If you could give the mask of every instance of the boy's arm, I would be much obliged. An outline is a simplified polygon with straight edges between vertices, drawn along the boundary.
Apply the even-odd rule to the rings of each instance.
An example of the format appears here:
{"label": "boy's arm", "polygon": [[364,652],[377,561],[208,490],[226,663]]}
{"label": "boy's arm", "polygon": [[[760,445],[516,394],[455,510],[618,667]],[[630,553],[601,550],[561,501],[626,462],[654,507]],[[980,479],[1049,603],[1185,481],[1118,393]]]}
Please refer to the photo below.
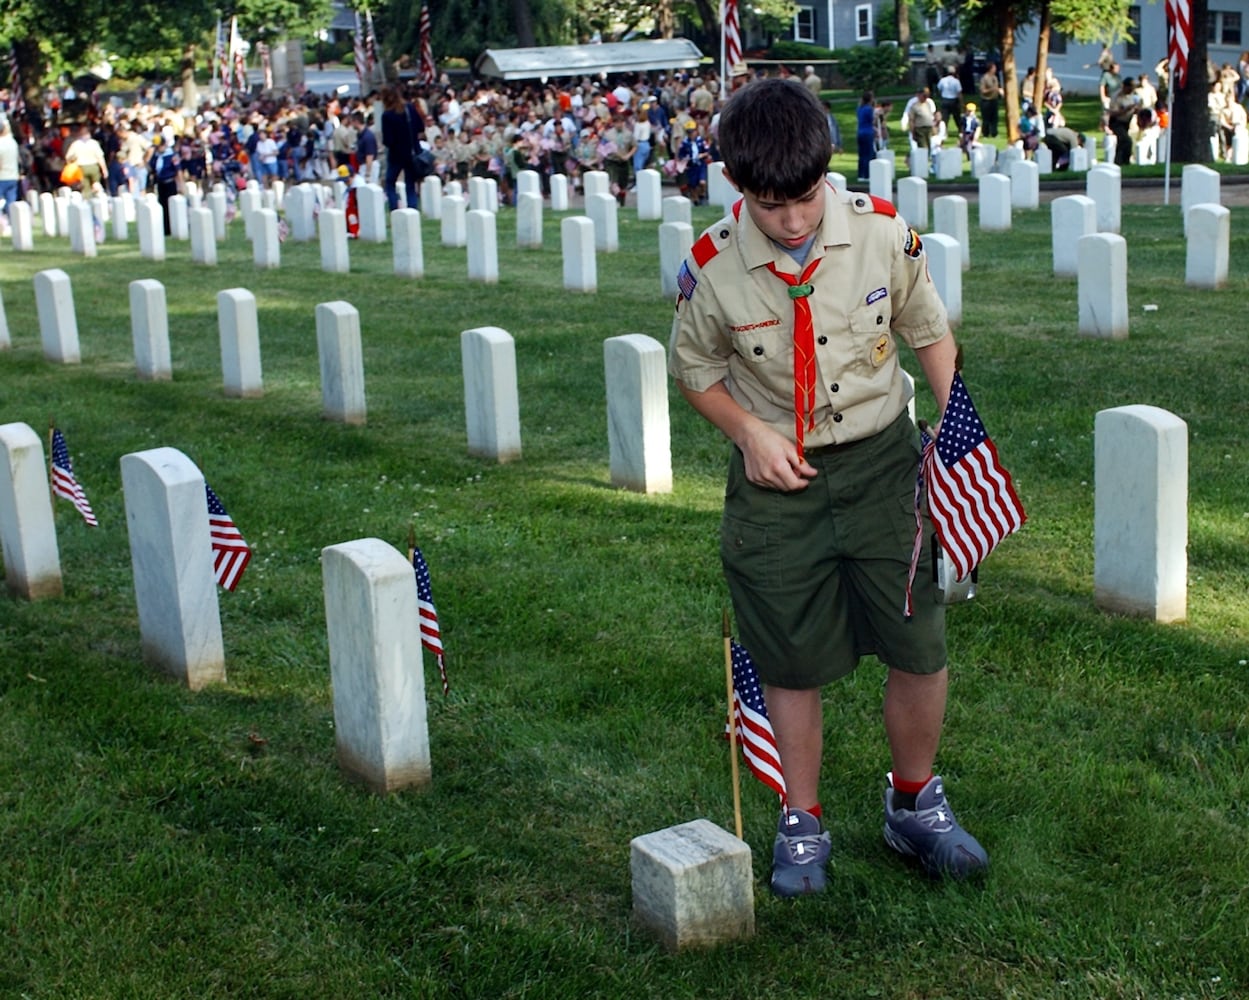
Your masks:
{"label": "boy's arm", "polygon": [[678,379],[676,383],[682,394],[696,411],[734,442],[743,454],[747,479],[755,485],[788,492],[804,489],[817,473],[808,463],[799,460],[796,445],[742,407],[731,395],[722,381],[701,392],[689,388]]}
{"label": "boy's arm", "polygon": [[949,331],[942,339],[926,346],[915,349],[915,353],[936,401],[938,410],[938,420],[932,429],[935,437],[948,402],[954,373],[956,369],[958,350],[953,333]]}

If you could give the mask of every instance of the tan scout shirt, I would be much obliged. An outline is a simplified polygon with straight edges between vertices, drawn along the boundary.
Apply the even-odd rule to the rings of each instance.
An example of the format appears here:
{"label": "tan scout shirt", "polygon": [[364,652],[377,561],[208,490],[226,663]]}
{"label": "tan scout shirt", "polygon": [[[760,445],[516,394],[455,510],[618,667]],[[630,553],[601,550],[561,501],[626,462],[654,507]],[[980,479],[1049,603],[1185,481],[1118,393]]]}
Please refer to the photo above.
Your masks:
{"label": "tan scout shirt", "polygon": [[[810,281],[815,289],[809,300],[813,314],[817,362],[815,428],[804,436],[808,448],[863,439],[882,431],[903,411],[911,395],[902,377],[897,354],[897,338],[914,349],[937,342],[949,333],[946,312],[930,279],[919,239],[888,206],[856,193],[845,204],[831,187],[827,188],[824,218],[808,258],[823,257]],[[732,214],[717,222],[696,241],[677,281],[680,288],[669,348],[669,374],[698,393],[723,380],[735,401],[792,440],[794,436],[793,333],[794,307],[786,284],[767,269],[768,262],[791,275],[801,272],[792,259],[755,226],[741,202]]]}

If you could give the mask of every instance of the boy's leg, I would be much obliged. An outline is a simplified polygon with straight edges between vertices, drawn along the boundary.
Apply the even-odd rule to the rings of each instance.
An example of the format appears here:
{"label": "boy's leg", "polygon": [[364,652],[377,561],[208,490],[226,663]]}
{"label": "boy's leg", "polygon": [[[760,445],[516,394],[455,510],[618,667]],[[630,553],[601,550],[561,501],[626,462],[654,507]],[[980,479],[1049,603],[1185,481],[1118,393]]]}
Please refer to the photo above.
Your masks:
{"label": "boy's leg", "polygon": [[784,771],[790,806],[808,811],[819,801],[818,784],[822,751],[822,708],[820,689],[794,690],[765,685],[765,701],[776,738]]}
{"label": "boy's leg", "polygon": [[888,845],[905,856],[915,857],[931,877],[963,878],[985,871],[989,858],[979,842],[958,823],[945,795],[943,778],[933,774],[932,768],[941,734],[948,683],[947,669],[928,675],[910,674],[890,668],[884,706],[885,723],[894,768],[885,793],[885,839]]}
{"label": "boy's leg", "polygon": [[822,749],[822,706],[820,688],[796,690],[766,685],[765,697],[785,775],[789,808],[781,813],[773,846],[773,865],[769,882],[772,893],[782,897],[794,897],[822,892],[827,884],[826,867],[831,847],[831,837],[821,822],[818,807],[818,782]]}
{"label": "boy's leg", "polygon": [[914,674],[890,668],[884,698],[884,722],[890,749],[894,776],[907,781],[924,781],[931,775],[943,725],[948,685],[948,672],[945,668],[934,674]]}

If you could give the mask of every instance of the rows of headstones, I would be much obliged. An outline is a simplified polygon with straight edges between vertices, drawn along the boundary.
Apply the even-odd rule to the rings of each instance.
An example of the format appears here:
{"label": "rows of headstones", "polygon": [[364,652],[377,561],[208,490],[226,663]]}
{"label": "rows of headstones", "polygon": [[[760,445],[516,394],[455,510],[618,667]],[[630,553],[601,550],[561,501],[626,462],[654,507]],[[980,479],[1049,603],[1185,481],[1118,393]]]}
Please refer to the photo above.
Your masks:
{"label": "rows of headstones", "polygon": [[[323,579],[338,755],[342,770],[382,793],[432,780],[416,600],[409,560],[380,539],[358,539],[323,549]],[[1186,615],[1187,428],[1178,416],[1140,404],[1101,411],[1095,421],[1094,601],[1106,609],[1175,622]],[[224,678],[224,659],[201,472],[177,449],[159,448],[122,457],[122,478],[144,656],[194,688]],[[634,912],[668,947],[677,948],[751,934],[754,924],[749,846],[704,819],[635,838],[631,846]],[[603,343],[612,484],[647,493],[672,490],[665,348],[647,335],[628,334]],[[0,535],[9,590],[29,599],[60,592],[60,570],[41,440],[27,424],[0,425]],[[1090,299],[1110,286],[1126,301],[1126,264],[1109,239],[1118,240],[1118,171],[1090,172],[1088,194],[1055,200],[1054,273],[1078,275],[1081,285],[1081,331],[1099,336],[1126,336],[1126,304],[1107,326],[1101,299],[1089,306],[1090,326],[1084,322],[1087,271]],[[461,333],[468,451],[503,462],[522,454],[514,341],[504,329],[489,326]],[[317,305],[316,322],[325,417],[348,423],[365,422],[364,381],[358,312],[345,301]],[[1228,214],[1218,203],[1217,172],[1185,167],[1182,203],[1189,242],[1190,283],[1215,287],[1226,278]],[[246,289],[229,289],[217,296],[225,394],[252,397],[263,393],[255,299]],[[961,314],[961,278],[969,248],[966,199],[955,195],[934,199],[935,232],[925,235],[933,277],[955,322]],[[164,287],[147,278],[130,284],[136,370],[141,378],[170,378]],[[55,268],[34,277],[44,356],[65,364],[80,360],[70,278]],[[982,177],[980,229],[1008,229],[1012,210],[1034,208],[1035,164],[1022,161],[1009,174]],[[921,177],[897,183],[902,216],[926,229],[928,204]],[[660,226],[664,274],[674,273],[690,242],[688,233],[663,228],[690,225],[687,218]],[[457,236],[461,194],[454,189],[432,202]],[[1223,276],[1193,281],[1192,256],[1220,254]],[[309,223],[296,188],[284,208],[293,234]],[[582,247],[597,250],[611,230],[591,216]],[[736,196],[715,170],[711,194],[726,206]],[[263,201],[248,199],[260,232],[272,228]],[[494,218],[498,195],[484,188],[478,212]],[[343,211],[328,203],[319,211],[323,246],[327,214]],[[9,346],[9,334],[0,299],[0,346]],[[404,259],[419,272],[419,237]],[[406,230],[392,213],[396,245]],[[661,219],[667,206],[650,200]]]}
{"label": "rows of headstones", "polygon": [[[169,238],[166,239],[164,210],[154,195],[82,198],[77,192],[31,193],[8,209],[13,250],[33,251],[36,219],[46,236],[68,235],[71,252],[93,258],[102,239],[127,240],[131,224],[136,226],[140,255],[147,260],[164,261],[169,241],[189,243],[191,261],[215,267],[219,242],[225,241],[229,222],[239,216],[258,268],[280,268],[282,241],[319,242],[322,270],[338,274],[350,271],[350,242],[347,216],[350,193],[354,190],[358,229],[350,235],[363,243],[392,243],[395,275],[421,279],[425,271],[421,210],[404,205],[387,216],[385,191],[380,185],[357,182],[353,190],[344,183],[299,185],[287,191],[280,181],[264,190],[251,180],[234,202],[221,182],[204,195],[194,182],[168,201]],[[421,183],[420,200],[425,216],[437,224],[441,246],[466,249],[468,279],[491,284],[499,280],[498,214],[500,205],[496,180],[472,177],[467,186],[430,176]],[[619,206],[605,171],[589,171],[582,177],[584,214],[571,215],[570,180],[560,173],[549,178],[550,211],[563,215],[560,228],[564,289],[593,293],[598,287],[597,254],[619,251]],[[659,280],[664,296],[676,295],[675,275],[693,240],[691,203],[681,195],[663,196],[661,173],[646,168],[636,176],[636,219],[659,222]],[[518,176],[515,200],[515,244],[518,249],[542,249],[545,202],[539,173],[525,170]]]}
{"label": "rows of headstones", "polygon": [[[933,151],[913,146],[906,158],[910,175],[917,177],[932,176],[939,180],[960,180],[968,172],[973,180],[994,172],[1010,174],[1012,163],[1028,159],[1023,149],[1014,145],[999,149],[993,145],[977,143],[966,152],[959,146],[946,147]],[[1100,163],[1113,164],[1117,138],[1111,134],[1096,135],[1089,132],[1082,137],[1084,143],[1070,150],[1068,169],[1073,174],[1086,171]],[[1233,137],[1231,162],[1236,165],[1249,165],[1249,132],[1239,126]],[[1161,143],[1136,143],[1136,163],[1154,163],[1166,156],[1166,139]],[[1031,162],[1035,162],[1040,176],[1047,176],[1055,172],[1054,152],[1042,143],[1033,151]],[[1218,159],[1217,139],[1211,138],[1213,158]],[[888,152],[884,152],[885,159],[893,155]]]}

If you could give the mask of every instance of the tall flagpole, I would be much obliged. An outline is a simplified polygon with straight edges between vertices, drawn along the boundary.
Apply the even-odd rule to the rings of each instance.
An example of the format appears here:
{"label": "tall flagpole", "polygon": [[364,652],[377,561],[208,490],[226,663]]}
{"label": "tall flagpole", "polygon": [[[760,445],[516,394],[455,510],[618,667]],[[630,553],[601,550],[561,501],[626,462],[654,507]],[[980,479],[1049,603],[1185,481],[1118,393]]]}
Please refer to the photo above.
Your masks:
{"label": "tall flagpole", "polygon": [[1167,115],[1165,171],[1164,196],[1164,206],[1169,205],[1173,136],[1173,107],[1175,84],[1175,73],[1172,67],[1168,84]]}
{"label": "tall flagpole", "polygon": [[[721,24],[720,49],[720,83],[722,95],[724,93],[729,81],[728,68],[726,61],[727,56],[726,33],[726,21],[727,7],[731,0],[721,0],[720,8]],[[740,828],[738,836],[740,840]]]}

